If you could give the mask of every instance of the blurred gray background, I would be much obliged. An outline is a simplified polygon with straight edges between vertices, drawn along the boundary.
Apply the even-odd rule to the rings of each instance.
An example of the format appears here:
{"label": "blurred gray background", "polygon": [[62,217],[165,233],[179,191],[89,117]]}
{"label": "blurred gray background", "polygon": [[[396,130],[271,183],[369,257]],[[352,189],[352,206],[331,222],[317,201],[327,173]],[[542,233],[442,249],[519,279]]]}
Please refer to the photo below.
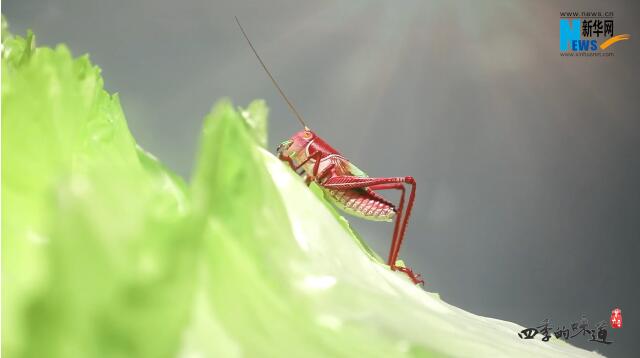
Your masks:
{"label": "blurred gray background", "polygon": [[[623,329],[609,331],[610,346],[595,343],[580,335],[569,342],[614,357],[637,356],[640,252],[640,117],[637,113],[639,94],[640,15],[638,1],[342,1],[221,2],[200,0],[172,1],[7,0],[1,6],[13,32],[20,34],[32,27],[40,44],[67,43],[76,55],[88,53],[102,69],[108,91],[119,93],[131,129],[140,144],[178,173],[190,177],[202,119],[217,99],[226,95],[242,106],[255,98],[265,98],[271,108],[270,148],[300,128],[253,56],[232,19],[238,15],[260,53],[311,127],[371,176],[414,176],[418,183],[417,200],[401,257],[427,280],[426,290],[439,292],[444,300],[472,312],[535,327],[543,318],[567,326],[584,314],[592,324],[608,319],[614,306],[623,309]],[[633,39],[613,45],[614,58],[564,58],[558,54],[559,11],[599,10],[615,12],[615,33],[630,33]],[[386,257],[392,225],[353,220],[357,228],[380,255]]]}

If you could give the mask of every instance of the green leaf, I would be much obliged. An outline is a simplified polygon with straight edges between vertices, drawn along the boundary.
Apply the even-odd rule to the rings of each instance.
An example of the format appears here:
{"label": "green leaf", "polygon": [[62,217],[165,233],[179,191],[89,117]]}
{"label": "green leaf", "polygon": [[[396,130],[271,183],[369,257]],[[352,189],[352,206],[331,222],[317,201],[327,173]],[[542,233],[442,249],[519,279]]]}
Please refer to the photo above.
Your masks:
{"label": "green leaf", "polygon": [[264,100],[253,100],[245,110],[238,106],[238,110],[248,125],[252,134],[259,145],[266,148],[268,143],[267,142],[268,136],[267,132],[268,120],[268,108]]}
{"label": "green leaf", "polygon": [[2,120],[2,248],[5,254],[2,263],[2,280],[6,289],[2,291],[3,352],[9,357],[22,356],[27,357],[174,356],[179,346],[182,332],[190,314],[195,283],[191,278],[195,273],[197,235],[188,224],[190,220],[188,194],[185,184],[137,147],[127,127],[117,96],[111,96],[103,90],[98,68],[90,64],[86,56],[74,60],[64,45],[55,49],[37,48],[26,56],[31,40],[15,37],[3,49]]}

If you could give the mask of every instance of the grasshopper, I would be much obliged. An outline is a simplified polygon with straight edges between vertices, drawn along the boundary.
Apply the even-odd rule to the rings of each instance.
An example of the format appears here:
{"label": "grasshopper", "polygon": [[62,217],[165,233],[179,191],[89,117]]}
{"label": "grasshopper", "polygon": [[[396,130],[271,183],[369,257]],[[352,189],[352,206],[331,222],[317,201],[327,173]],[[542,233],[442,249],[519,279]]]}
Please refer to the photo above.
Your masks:
{"label": "grasshopper", "polygon": [[[276,149],[279,159],[287,163],[297,174],[300,169],[307,186],[313,181],[320,187],[328,201],[348,214],[372,221],[395,221],[393,234],[387,262],[391,270],[404,272],[416,285],[425,283],[420,276],[398,261],[398,256],[404,237],[415,198],[416,182],[412,176],[372,178],[367,175],[343,156],[309,128],[270,72],[252,44],[237,17],[234,18],[254,54],[278,91],[304,129],[296,133],[289,139],[280,143]],[[399,190],[401,194],[398,205],[395,205],[377,193],[383,190]],[[407,184],[410,188],[409,195],[405,206],[406,188]]]}

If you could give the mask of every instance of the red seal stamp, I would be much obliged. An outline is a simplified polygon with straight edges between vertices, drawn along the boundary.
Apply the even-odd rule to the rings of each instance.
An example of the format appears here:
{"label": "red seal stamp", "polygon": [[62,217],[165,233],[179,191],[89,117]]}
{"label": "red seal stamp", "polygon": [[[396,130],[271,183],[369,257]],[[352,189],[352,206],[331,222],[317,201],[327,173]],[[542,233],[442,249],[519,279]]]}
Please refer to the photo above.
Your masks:
{"label": "red seal stamp", "polygon": [[620,309],[616,308],[612,310],[610,321],[611,327],[615,329],[620,328],[622,328],[622,313]]}

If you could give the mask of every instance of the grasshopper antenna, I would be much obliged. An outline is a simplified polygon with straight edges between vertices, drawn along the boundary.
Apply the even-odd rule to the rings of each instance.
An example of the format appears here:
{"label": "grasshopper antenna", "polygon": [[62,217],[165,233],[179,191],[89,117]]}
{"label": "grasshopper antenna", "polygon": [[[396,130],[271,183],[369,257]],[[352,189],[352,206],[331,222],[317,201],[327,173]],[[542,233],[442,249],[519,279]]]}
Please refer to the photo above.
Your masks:
{"label": "grasshopper antenna", "polygon": [[257,58],[265,71],[268,75],[280,94],[286,102],[291,110],[295,115],[300,123],[302,124],[305,129],[309,129],[308,128],[301,116],[290,101],[281,88],[266,66],[249,39],[246,33],[237,17],[238,16],[234,16],[237,23],[243,35]]}

